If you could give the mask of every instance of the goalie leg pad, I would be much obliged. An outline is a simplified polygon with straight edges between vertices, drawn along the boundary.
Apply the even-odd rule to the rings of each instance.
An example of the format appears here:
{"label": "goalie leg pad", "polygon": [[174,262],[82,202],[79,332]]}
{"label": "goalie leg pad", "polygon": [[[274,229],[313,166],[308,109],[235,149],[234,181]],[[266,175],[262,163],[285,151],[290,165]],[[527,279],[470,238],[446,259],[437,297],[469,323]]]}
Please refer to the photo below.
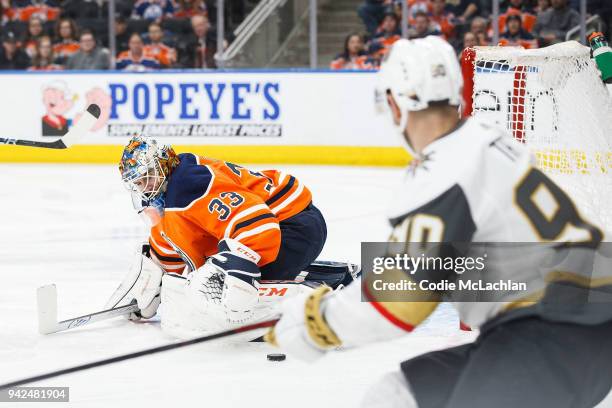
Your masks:
{"label": "goalie leg pad", "polygon": [[259,300],[259,284],[258,279],[260,275],[257,266],[253,263],[229,253],[222,253],[210,258],[201,268],[189,274],[185,293],[195,307],[217,319],[219,324],[224,324],[230,326],[236,324],[243,324],[251,320]]}
{"label": "goalie leg pad", "polygon": [[[187,278],[181,275],[172,273],[167,273],[162,277],[161,305],[161,327],[164,332],[174,337],[181,338],[189,338],[208,333],[222,330],[224,327],[218,323],[220,316],[210,316],[214,310],[214,307],[206,309],[194,306],[193,302],[187,295],[186,284],[187,286]],[[216,313],[220,313],[219,306]]]}

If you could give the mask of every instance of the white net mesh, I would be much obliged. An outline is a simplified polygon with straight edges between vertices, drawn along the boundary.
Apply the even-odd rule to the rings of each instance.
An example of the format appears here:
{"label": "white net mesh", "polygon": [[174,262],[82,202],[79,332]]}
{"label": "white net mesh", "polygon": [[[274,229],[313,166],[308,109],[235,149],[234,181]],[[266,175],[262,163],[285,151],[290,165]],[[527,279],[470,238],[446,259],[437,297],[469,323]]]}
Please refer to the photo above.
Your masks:
{"label": "white net mesh", "polygon": [[477,47],[475,54],[472,114],[492,120],[507,128],[517,140],[527,144],[536,155],[539,166],[569,193],[585,217],[600,224],[609,231],[612,230],[612,99],[601,79],[595,63],[590,59],[589,48],[572,41],[534,50],[505,47]]}

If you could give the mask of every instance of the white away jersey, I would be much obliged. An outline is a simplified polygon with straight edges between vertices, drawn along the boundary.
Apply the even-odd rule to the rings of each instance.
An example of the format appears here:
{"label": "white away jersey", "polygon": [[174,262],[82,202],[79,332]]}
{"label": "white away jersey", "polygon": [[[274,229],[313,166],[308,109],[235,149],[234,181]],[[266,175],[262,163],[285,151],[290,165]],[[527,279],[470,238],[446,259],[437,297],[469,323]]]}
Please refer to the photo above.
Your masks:
{"label": "white away jersey", "polygon": [[[393,227],[391,241],[404,242],[469,242],[487,245],[491,243],[568,242],[600,243],[603,235],[598,228],[583,219],[571,199],[550,179],[534,166],[534,160],[525,146],[513,140],[502,130],[475,119],[471,118],[460,123],[457,129],[439,138],[425,148],[420,159],[413,161],[389,209],[389,219]],[[490,282],[508,281],[525,283],[529,289],[516,293],[510,291],[501,295],[501,302],[495,302],[483,295],[466,298],[480,303],[467,302],[460,290],[449,295],[465,324],[479,326],[513,303],[533,298],[544,291],[546,284],[537,268],[542,252],[530,253],[539,249],[530,245],[519,245],[513,250],[506,247],[496,249],[499,255],[494,266],[488,265],[486,280]]]}
{"label": "white away jersey", "polygon": [[[503,290],[492,292],[468,292],[440,290],[421,290],[416,302],[414,297],[401,297],[410,291],[399,290],[399,297],[388,298],[388,292],[372,293],[373,284],[380,275],[367,274],[368,261],[363,257],[364,285],[353,284],[325,299],[325,318],[344,345],[349,346],[397,337],[419,325],[444,300],[452,302],[464,323],[476,328],[498,316],[502,320],[528,314],[550,319],[586,324],[593,324],[612,319],[612,257],[601,251],[603,235],[598,227],[584,220],[572,201],[563,190],[533,165],[534,161],[527,149],[500,129],[472,117],[460,123],[455,130],[439,138],[425,148],[420,159],[415,160],[409,168],[391,203],[388,214],[393,230],[384,256],[390,254],[393,247],[417,257],[414,247],[436,248],[436,243],[467,243],[470,248],[477,246],[493,253],[481,275],[487,282],[510,281],[527,283],[527,290]],[[457,282],[467,279],[468,274],[459,274],[456,268],[439,275],[439,269],[418,271],[414,274],[392,267],[392,277],[419,283],[426,279],[438,282],[445,280]],[[599,297],[597,302],[592,302],[593,296]],[[368,302],[359,301],[362,295]]]}

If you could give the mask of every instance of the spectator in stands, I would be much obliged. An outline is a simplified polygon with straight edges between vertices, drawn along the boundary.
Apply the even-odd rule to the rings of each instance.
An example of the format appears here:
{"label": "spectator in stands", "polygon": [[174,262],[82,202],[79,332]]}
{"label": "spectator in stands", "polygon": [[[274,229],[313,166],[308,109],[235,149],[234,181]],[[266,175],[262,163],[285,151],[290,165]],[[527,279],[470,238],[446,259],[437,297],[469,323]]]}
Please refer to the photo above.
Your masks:
{"label": "spectator in stands", "polygon": [[453,14],[445,9],[445,0],[432,0],[432,9],[430,19],[432,28],[436,31],[441,32],[446,40],[449,41],[455,38],[455,25],[453,21],[456,18]]}
{"label": "spectator in stands", "polygon": [[[407,2],[408,14],[408,22],[410,25],[414,25],[417,13],[419,12],[423,12],[430,16],[432,10],[432,5],[431,0],[403,0]],[[401,16],[401,1],[396,3],[396,8],[398,16]]]}
{"label": "spectator in stands", "polygon": [[[384,50],[382,54],[386,53],[386,50],[396,41],[401,38],[401,33],[399,25],[399,18],[394,12],[387,12],[384,17],[372,40],[371,44],[378,50]],[[373,53],[371,49],[369,53]]]}
{"label": "spectator in stands", "polygon": [[336,57],[330,64],[330,68],[336,70],[344,69],[361,70],[368,70],[374,68],[365,51],[364,41],[362,36],[357,33],[351,33],[345,39],[343,52]]}
{"label": "spectator in stands", "polygon": [[579,13],[569,7],[566,0],[551,0],[552,8],[542,12],[538,16],[534,29],[534,34],[539,40],[541,46],[546,46],[558,42],[564,41],[567,31],[580,24],[580,18]]}
{"label": "spectator in stands", "polygon": [[191,24],[193,32],[186,45],[184,52],[180,53],[181,57],[181,66],[188,68],[216,68],[216,62],[214,58],[216,51],[216,39],[214,34],[210,29],[210,24],[208,18],[203,15],[196,15],[191,18]]}
{"label": "spectator in stands", "polygon": [[77,30],[76,23],[71,18],[62,18],[57,23],[55,27],[56,42],[53,46],[53,53],[58,63],[64,65],[69,57],[79,51],[80,46],[77,40]]}
{"label": "spectator in stands", "polygon": [[177,62],[177,54],[175,49],[163,43],[163,39],[164,33],[159,23],[154,22],[149,25],[148,32],[149,43],[144,48],[144,52],[155,57],[158,61],[162,68],[172,67]]}
{"label": "spectator in stands", "polygon": [[482,17],[478,16],[473,19],[470,25],[470,31],[476,36],[477,42],[479,46],[484,46],[489,45],[491,40],[487,33],[487,27],[488,25],[487,20]]}
{"label": "spectator in stands", "polygon": [[36,16],[43,21],[51,21],[56,19],[59,17],[61,9],[57,6],[57,2],[50,0],[28,0],[24,1],[14,1],[15,9],[15,16],[13,18],[24,22],[30,21],[32,17]]}
{"label": "spectator in stands", "polygon": [[44,71],[49,71],[62,70],[63,68],[61,65],[57,64],[54,55],[51,38],[48,36],[43,36],[37,41],[36,55],[32,58],[32,62],[31,67],[27,70]]}
{"label": "spectator in stands", "polygon": [[358,9],[358,15],[363,21],[369,34],[374,34],[380,22],[384,16],[385,12],[389,10],[392,5],[391,0],[366,0]]}
{"label": "spectator in stands", "polygon": [[506,23],[506,30],[500,35],[499,45],[504,46],[521,46],[526,49],[537,48],[537,41],[532,34],[523,29],[521,16],[518,14],[511,14],[507,16]]}
{"label": "spectator in stands", "polygon": [[130,32],[128,30],[128,24],[126,18],[118,14],[115,19],[115,25],[116,43],[117,51],[119,52],[127,50],[129,47]]}
{"label": "spectator in stands", "polygon": [[129,45],[129,49],[120,53],[117,58],[116,65],[116,69],[128,71],[143,71],[157,69],[160,67],[159,61],[152,55],[146,52],[144,48],[144,43],[139,33],[134,33],[130,36]]}
{"label": "spectator in stands", "polygon": [[479,45],[477,39],[477,37],[470,31],[468,31],[464,33],[463,40],[463,49],[467,48],[471,48]]}
{"label": "spectator in stands", "polygon": [[30,65],[30,60],[28,56],[18,45],[16,37],[14,33],[9,31],[3,34],[2,43],[3,46],[0,55],[0,70],[20,70],[25,69]]}
{"label": "spectator in stands", "polygon": [[36,47],[38,40],[44,35],[43,22],[39,17],[35,16],[31,16],[29,20],[27,29],[26,34],[22,43],[22,47],[31,59],[35,55]]}
{"label": "spectator in stands", "polygon": [[375,35],[369,43],[367,48],[370,58],[365,65],[377,68],[385,55],[389,50],[392,44],[401,38],[401,33],[399,25],[399,17],[393,12],[389,11],[385,15],[382,22]]}
{"label": "spectator in stands", "polygon": [[534,10],[536,12],[536,16],[539,16],[540,13],[547,10],[551,7],[551,1],[549,0],[538,0],[537,5]]}
{"label": "spectator in stands", "polygon": [[207,9],[206,5],[203,0],[179,0],[178,4],[178,8],[174,14],[175,18],[190,18],[196,15],[207,15]]}
{"label": "spectator in stands", "polygon": [[163,18],[173,17],[174,11],[174,6],[172,0],[137,0],[134,4],[133,9],[132,18],[137,19],[144,19],[160,21]]}
{"label": "spectator in stands", "polygon": [[440,31],[435,31],[431,29],[430,25],[430,21],[428,15],[424,12],[417,12],[415,16],[414,24],[410,27],[409,32],[409,38],[414,39],[423,38],[429,35],[441,35]]}
{"label": "spectator in stands", "polygon": [[97,46],[95,36],[91,30],[83,30],[80,34],[80,50],[67,59],[66,69],[73,70],[105,70],[110,68],[110,58],[107,51]]}
{"label": "spectator in stands", "polygon": [[505,11],[500,15],[498,20],[500,33],[506,29],[506,20],[509,15],[518,15],[521,17],[523,29],[530,32],[532,31],[536,21],[536,15],[533,9],[528,5],[526,0],[510,0],[509,4]]}
{"label": "spectator in stands", "polygon": [[465,23],[478,13],[479,9],[478,2],[477,0],[446,0],[447,6],[447,10],[455,15],[461,23]]}

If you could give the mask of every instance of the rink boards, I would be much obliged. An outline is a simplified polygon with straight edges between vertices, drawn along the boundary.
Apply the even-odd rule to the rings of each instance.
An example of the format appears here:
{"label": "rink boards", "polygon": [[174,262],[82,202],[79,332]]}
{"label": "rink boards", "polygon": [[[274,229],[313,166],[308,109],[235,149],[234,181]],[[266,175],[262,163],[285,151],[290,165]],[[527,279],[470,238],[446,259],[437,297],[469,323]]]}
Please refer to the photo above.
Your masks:
{"label": "rink boards", "polygon": [[174,145],[177,151],[189,151],[237,162],[258,163],[341,164],[366,165],[404,165],[409,157],[400,146],[386,115],[377,112],[374,101],[376,76],[371,72],[289,71],[167,71],[140,73],[102,72],[55,72],[49,73],[11,72],[0,75],[4,98],[0,98],[0,109],[5,120],[0,121],[0,137],[40,140],[53,140],[73,123],[88,103],[96,103],[102,107],[102,115],[95,129],[77,145],[65,151],[51,151],[0,145],[0,162],[116,163],[122,147],[133,134],[143,134]]}
{"label": "rink boards", "polygon": [[[116,163],[124,145],[131,135],[143,134],[173,145],[179,153],[188,151],[242,163],[324,164],[401,166],[408,162],[409,156],[402,148],[386,112],[379,112],[375,102],[376,74],[364,71],[293,70],[209,71],[166,71],[139,73],[80,71],[42,73],[17,71],[0,73],[0,85],[4,91],[0,101],[0,137],[51,141],[68,128],[88,104],[93,102],[102,106],[103,114],[95,129],[76,146],[64,151],[52,151],[11,146],[0,146],[0,162]],[[598,120],[575,121],[574,96],[579,90],[557,94],[538,85],[533,72],[526,73],[524,123],[519,136],[511,123],[514,74],[509,71],[478,71],[474,103],[478,115],[495,122],[531,145],[545,169],[566,174],[575,172],[606,173],[612,169],[612,154],[606,149],[573,136],[577,134],[596,134]]]}

